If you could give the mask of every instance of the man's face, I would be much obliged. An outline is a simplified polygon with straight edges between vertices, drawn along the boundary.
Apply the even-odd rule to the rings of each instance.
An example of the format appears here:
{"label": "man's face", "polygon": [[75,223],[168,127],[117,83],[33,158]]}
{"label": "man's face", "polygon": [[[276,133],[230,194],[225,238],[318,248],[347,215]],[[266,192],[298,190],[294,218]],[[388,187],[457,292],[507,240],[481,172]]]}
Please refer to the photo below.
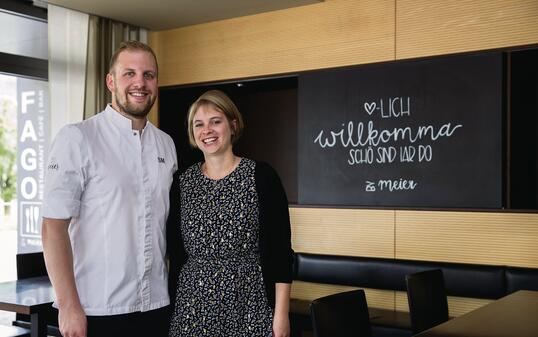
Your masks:
{"label": "man's face", "polygon": [[107,76],[107,86],[112,94],[112,106],[121,113],[129,117],[141,119],[146,117],[155,101],[157,93],[157,68],[153,56],[149,53],[145,51],[129,51],[127,50],[120,53],[113,69]]}

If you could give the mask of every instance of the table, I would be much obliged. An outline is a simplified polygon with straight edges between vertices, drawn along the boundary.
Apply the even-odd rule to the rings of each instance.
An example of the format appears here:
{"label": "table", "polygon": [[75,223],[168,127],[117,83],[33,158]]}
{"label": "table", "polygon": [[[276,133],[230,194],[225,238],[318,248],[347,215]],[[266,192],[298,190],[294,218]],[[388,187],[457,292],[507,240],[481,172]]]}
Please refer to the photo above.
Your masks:
{"label": "table", "polygon": [[50,310],[51,305],[55,298],[53,288],[47,275],[41,277],[27,278],[14,281],[4,282],[0,283],[0,310],[8,311],[30,315],[31,319],[31,337],[43,337],[47,336],[47,322],[42,314],[46,311]]}
{"label": "table", "polygon": [[511,294],[468,313],[453,319],[416,335],[416,337],[508,337],[534,337],[538,336],[538,291],[526,291],[522,290]]}

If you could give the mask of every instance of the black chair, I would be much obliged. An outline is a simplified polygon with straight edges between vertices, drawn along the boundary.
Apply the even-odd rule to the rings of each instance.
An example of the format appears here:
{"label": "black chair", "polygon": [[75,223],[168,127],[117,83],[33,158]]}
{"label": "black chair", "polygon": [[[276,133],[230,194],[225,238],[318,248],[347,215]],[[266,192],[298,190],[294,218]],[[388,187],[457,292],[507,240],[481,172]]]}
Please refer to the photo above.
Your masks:
{"label": "black chair", "polygon": [[47,275],[47,272],[42,251],[32,253],[20,253],[16,255],[17,279],[22,279],[34,277],[45,276]]}
{"label": "black chair", "polygon": [[363,290],[353,290],[316,299],[312,302],[310,307],[313,330],[315,337],[371,337],[371,329],[366,298]]}
{"label": "black chair", "polygon": [[[44,259],[42,252],[35,252],[33,253],[23,253],[17,254],[16,259],[17,279],[22,279],[42,276],[46,276],[47,272]],[[48,323],[47,328],[47,336],[61,336],[58,326],[57,311],[51,306],[49,311],[45,315],[45,319]],[[17,313],[15,321],[13,323],[14,326],[25,328],[30,328],[31,324],[29,315],[21,314]]]}
{"label": "black chair", "polygon": [[406,275],[407,294],[413,333],[415,334],[445,322],[449,319],[447,298],[445,289],[443,273],[441,269],[435,269]]}

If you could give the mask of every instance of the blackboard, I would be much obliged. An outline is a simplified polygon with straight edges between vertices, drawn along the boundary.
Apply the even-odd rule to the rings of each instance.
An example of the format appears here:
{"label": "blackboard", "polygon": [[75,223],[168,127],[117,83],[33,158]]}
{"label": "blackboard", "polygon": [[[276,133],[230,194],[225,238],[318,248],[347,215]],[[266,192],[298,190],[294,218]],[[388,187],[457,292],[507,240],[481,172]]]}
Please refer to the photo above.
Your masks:
{"label": "blackboard", "polygon": [[398,62],[312,72],[300,74],[298,88],[298,198],[300,204],[459,208],[503,208],[503,103],[503,56],[501,52],[489,53],[446,56],[429,59]]}

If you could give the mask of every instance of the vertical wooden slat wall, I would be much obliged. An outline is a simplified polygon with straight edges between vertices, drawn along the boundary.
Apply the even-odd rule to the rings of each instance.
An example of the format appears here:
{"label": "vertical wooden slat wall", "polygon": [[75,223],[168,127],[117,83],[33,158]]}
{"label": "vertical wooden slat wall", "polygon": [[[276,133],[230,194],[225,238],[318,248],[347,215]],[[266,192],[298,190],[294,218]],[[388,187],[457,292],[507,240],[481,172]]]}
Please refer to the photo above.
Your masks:
{"label": "vertical wooden slat wall", "polygon": [[[175,29],[150,33],[150,45],[156,50],[160,71],[160,85],[164,86],[263,76],[342,66],[531,44],[538,44],[538,0],[327,0],[317,4]],[[538,213],[419,211],[348,209],[291,207],[293,244],[296,251],[351,255],[538,267]],[[368,289],[367,298],[374,306],[407,310],[406,294]],[[293,287],[293,295],[300,298],[313,298],[348,288],[296,282]],[[459,315],[487,302],[483,300],[449,298],[451,315]],[[157,116],[154,112],[152,118],[155,123]]]}

